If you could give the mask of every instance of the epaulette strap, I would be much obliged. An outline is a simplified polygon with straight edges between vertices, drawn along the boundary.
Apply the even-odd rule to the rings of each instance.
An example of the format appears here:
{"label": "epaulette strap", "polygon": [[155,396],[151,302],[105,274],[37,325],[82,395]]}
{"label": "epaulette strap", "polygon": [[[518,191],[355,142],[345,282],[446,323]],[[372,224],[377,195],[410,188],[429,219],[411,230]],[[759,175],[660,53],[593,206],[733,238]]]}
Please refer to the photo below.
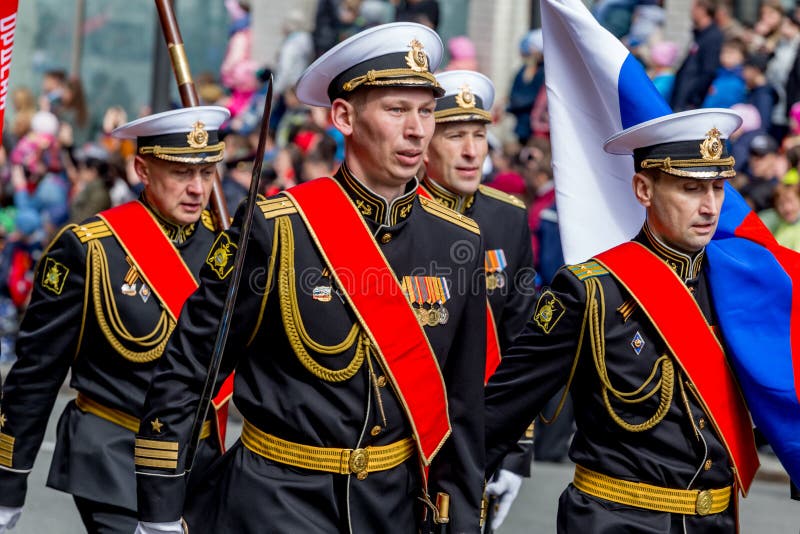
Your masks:
{"label": "epaulette strap", "polygon": [[608,270],[595,261],[592,260],[587,262],[575,265],[571,265],[567,267],[578,279],[582,281],[588,278],[602,276],[608,274]]}
{"label": "epaulette strap", "polygon": [[203,210],[201,216],[201,221],[203,226],[212,232],[216,231],[212,215],[209,210]]}
{"label": "epaulette strap", "polygon": [[114,234],[104,220],[100,220],[89,223],[76,226],[72,230],[82,243],[85,243],[92,240],[110,236]]}
{"label": "epaulette strap", "polygon": [[479,226],[474,220],[455,211],[445,207],[433,200],[420,196],[418,197],[420,202],[425,211],[468,230],[480,236]]}
{"label": "epaulette strap", "polygon": [[479,191],[486,196],[502,201],[522,209],[526,209],[526,205],[518,198],[514,196],[491,187],[483,185],[479,185]]}
{"label": "epaulette strap", "polygon": [[267,200],[257,201],[257,205],[261,209],[263,214],[266,219],[271,219],[283,215],[287,215],[297,213],[297,209],[292,200],[285,196],[280,196]]}

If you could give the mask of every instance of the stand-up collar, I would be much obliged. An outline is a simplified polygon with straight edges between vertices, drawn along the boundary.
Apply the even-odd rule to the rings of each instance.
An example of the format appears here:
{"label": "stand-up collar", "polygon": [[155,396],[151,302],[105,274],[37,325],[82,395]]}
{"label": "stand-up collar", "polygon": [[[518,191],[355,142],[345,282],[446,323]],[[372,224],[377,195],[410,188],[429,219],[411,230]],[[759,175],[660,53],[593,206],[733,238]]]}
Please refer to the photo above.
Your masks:
{"label": "stand-up collar", "polygon": [[368,220],[372,221],[380,226],[393,226],[407,219],[411,212],[419,181],[415,177],[407,184],[405,193],[390,203],[383,197],[372,191],[355,177],[343,163],[334,177],[343,187],[361,214]]}
{"label": "stand-up collar", "polygon": [[475,194],[467,195],[459,195],[448,190],[433,180],[426,174],[422,181],[422,187],[438,202],[446,207],[463,214],[474,204]]}
{"label": "stand-up collar", "polygon": [[175,244],[180,244],[186,241],[194,233],[197,222],[186,225],[179,225],[165,219],[148,201],[145,194],[143,192],[139,197],[139,201],[152,213],[167,237]]}
{"label": "stand-up collar", "polygon": [[640,232],[634,239],[636,241],[644,245],[653,252],[672,268],[685,283],[697,277],[700,272],[705,254],[705,248],[691,255],[687,254],[669,246],[656,236],[649,227],[646,221]]}

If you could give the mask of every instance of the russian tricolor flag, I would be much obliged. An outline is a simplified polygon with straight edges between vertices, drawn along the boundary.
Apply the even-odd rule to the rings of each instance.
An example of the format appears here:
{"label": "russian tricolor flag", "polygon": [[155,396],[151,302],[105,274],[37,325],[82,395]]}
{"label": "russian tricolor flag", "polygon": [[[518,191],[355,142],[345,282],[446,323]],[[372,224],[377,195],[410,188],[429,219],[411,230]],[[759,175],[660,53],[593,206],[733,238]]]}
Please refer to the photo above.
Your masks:
{"label": "russian tricolor flag", "polygon": [[[551,125],[552,155],[562,242],[566,263],[578,263],[632,238],[643,225],[644,211],[632,193],[633,157],[606,154],[602,147],[607,138],[625,128],[672,112],[653,85],[640,64],[614,36],[599,25],[580,0],[541,0],[547,90]],[[732,186],[727,186],[719,227],[706,252],[715,307],[732,363],[753,419],[796,484],[800,482],[800,294],[794,291],[794,279],[800,285],[800,255],[779,245]]]}

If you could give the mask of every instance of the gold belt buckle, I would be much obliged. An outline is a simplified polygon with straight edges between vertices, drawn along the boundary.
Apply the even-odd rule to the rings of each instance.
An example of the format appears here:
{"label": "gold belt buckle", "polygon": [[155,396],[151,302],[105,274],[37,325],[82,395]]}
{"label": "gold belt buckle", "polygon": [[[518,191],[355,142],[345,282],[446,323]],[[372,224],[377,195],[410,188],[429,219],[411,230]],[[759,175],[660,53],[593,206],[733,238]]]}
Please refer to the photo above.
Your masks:
{"label": "gold belt buckle", "polygon": [[368,451],[363,448],[358,448],[351,452],[349,460],[349,467],[351,472],[355,474],[359,480],[364,480],[368,474],[367,470],[368,460]]}
{"label": "gold belt buckle", "polygon": [[698,493],[696,501],[696,511],[698,515],[703,516],[708,515],[711,510],[713,502],[713,498],[711,492],[708,490],[703,490]]}

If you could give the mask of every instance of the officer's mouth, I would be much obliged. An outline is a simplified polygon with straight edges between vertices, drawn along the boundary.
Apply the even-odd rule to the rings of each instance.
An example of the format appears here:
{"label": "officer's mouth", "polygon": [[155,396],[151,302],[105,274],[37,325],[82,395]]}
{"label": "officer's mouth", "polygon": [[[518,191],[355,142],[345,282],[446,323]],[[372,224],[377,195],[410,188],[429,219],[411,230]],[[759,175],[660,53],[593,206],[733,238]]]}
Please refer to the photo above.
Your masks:
{"label": "officer's mouth", "polygon": [[202,210],[202,205],[199,203],[181,203],[181,208],[182,206],[183,210],[189,212],[194,213],[198,211]]}
{"label": "officer's mouth", "polygon": [[704,235],[713,233],[716,229],[717,223],[715,221],[707,223],[699,223],[692,226],[692,227],[698,234]]}
{"label": "officer's mouth", "polygon": [[456,167],[456,171],[461,175],[465,177],[470,178],[474,176],[478,171],[480,167],[474,166],[468,167]]}
{"label": "officer's mouth", "polygon": [[417,165],[420,163],[422,152],[417,150],[411,150],[407,151],[398,151],[396,154],[398,159],[401,164],[408,165]]}

